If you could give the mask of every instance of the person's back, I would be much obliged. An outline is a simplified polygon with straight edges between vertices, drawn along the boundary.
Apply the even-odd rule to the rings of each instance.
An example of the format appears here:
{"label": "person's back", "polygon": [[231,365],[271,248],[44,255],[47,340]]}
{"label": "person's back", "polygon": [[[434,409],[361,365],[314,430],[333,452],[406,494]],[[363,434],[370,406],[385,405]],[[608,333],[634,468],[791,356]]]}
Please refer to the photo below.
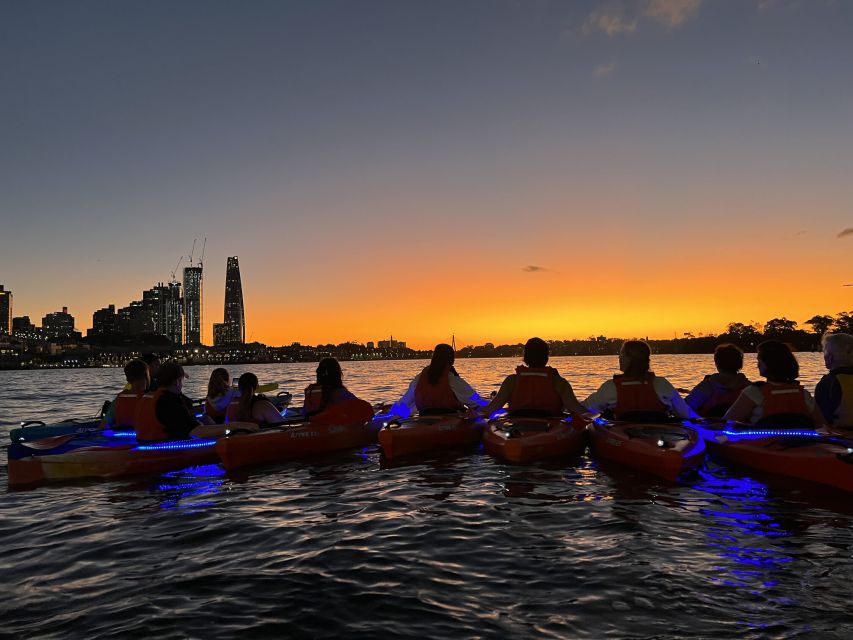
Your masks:
{"label": "person's back", "polygon": [[258,379],[254,374],[246,372],[239,378],[238,383],[239,397],[233,399],[227,406],[225,420],[228,424],[236,422],[249,422],[260,426],[273,424],[281,422],[281,415],[272,403],[262,395],[256,393],[259,387]]}
{"label": "person's back", "polygon": [[729,408],[737,400],[742,390],[751,383],[740,371],[743,366],[743,351],[735,345],[727,344],[721,344],[716,347],[714,354],[714,361],[718,372],[708,375],[698,384],[694,388],[684,401],[702,417],[722,417]]}
{"label": "person's back", "polygon": [[373,416],[373,410],[369,403],[359,399],[343,385],[340,365],[335,358],[325,358],[320,361],[316,372],[317,381],[306,388],[303,411],[312,423],[321,424],[349,424],[369,421]]}
{"label": "person's back", "polygon": [[829,372],[822,377],[815,388],[815,399],[827,423],[836,428],[846,430],[853,429],[853,335],[844,333],[827,334],[822,340],[825,364]]}
{"label": "person's back", "polygon": [[137,439],[144,441],[178,440],[188,438],[194,429],[202,425],[189,410],[181,393],[183,380],[186,376],[181,366],[175,363],[168,362],[160,367],[158,381],[159,386],[156,391],[147,393],[141,398],[136,415],[136,423]]}
{"label": "person's back", "polygon": [[130,361],[125,365],[124,370],[127,382],[127,387],[119,393],[104,415],[103,425],[113,428],[134,428],[137,410],[142,397],[149,383],[148,366],[141,360],[135,359]]}
{"label": "person's back", "polygon": [[673,415],[683,418],[696,417],[696,413],[686,404],[677,391],[664,377],[657,376],[650,371],[650,349],[645,342],[632,340],[623,343],[619,356],[619,368],[624,373],[615,375],[612,379],[604,382],[597,391],[591,394],[583,403],[590,411],[621,420],[652,422],[668,421]]}
{"label": "person's back", "polygon": [[526,342],[523,357],[524,365],[516,368],[516,373],[507,376],[494,399],[486,407],[479,409],[488,417],[494,415],[496,411],[507,405],[509,414],[519,416],[539,416],[560,415],[564,412],[585,413],[585,408],[577,401],[570,383],[553,368],[548,366],[549,350],[547,343],[539,338],[531,338]]}

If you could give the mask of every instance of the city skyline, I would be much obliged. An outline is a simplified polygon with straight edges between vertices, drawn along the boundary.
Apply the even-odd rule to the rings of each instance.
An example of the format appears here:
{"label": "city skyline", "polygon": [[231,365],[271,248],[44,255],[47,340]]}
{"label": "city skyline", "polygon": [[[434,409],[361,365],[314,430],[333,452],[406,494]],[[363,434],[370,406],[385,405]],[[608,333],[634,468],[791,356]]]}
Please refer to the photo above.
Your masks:
{"label": "city skyline", "polygon": [[[28,3],[6,4],[0,22],[1,76],[11,117],[0,119],[0,211],[7,231],[0,238],[0,278],[14,294],[16,314],[39,318],[67,304],[86,331],[96,309],[135,297],[152,282],[167,281],[176,256],[188,253],[187,238],[207,236],[211,265],[239,254],[244,280],[246,340],[274,344],[366,341],[395,332],[420,349],[457,335],[464,343],[516,342],[532,335],[560,338],[606,335],[671,337],[674,332],[713,333],[732,320],[761,322],[783,316],[802,322],[814,314],[849,310],[853,211],[848,175],[853,164],[852,4],[763,0],[738,3],[667,0],[535,3],[262,3],[251,13],[224,2],[148,3],[113,12],[108,2],[52,6],[50,16]],[[209,342],[224,301],[225,277],[218,268],[205,274],[203,333]]]}

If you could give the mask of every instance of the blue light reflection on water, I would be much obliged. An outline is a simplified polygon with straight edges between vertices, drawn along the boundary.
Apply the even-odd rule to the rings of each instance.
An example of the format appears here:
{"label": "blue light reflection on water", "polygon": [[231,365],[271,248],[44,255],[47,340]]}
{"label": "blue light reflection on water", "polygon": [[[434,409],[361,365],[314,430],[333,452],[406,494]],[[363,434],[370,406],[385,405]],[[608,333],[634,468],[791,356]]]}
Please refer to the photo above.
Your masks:
{"label": "blue light reflection on water", "polygon": [[708,520],[706,535],[707,545],[713,549],[720,563],[713,568],[716,574],[710,582],[715,586],[743,591],[741,605],[749,617],[740,623],[749,628],[764,628],[778,624],[772,618],[779,608],[797,605],[791,598],[775,596],[774,592],[783,574],[792,570],[795,559],[784,540],[792,535],[774,517],[766,485],[749,477],[729,476],[707,466],[699,471],[700,479],[693,487],[717,497],[715,508],[704,508],[699,510],[700,515]]}
{"label": "blue light reflection on water", "polygon": [[188,467],[180,470],[168,472],[159,477],[167,482],[161,481],[152,488],[152,493],[160,496],[159,507],[164,510],[183,509],[197,509],[214,505],[215,501],[210,500],[200,501],[188,501],[187,499],[196,496],[211,496],[220,492],[225,481],[226,471],[220,464],[210,464]]}

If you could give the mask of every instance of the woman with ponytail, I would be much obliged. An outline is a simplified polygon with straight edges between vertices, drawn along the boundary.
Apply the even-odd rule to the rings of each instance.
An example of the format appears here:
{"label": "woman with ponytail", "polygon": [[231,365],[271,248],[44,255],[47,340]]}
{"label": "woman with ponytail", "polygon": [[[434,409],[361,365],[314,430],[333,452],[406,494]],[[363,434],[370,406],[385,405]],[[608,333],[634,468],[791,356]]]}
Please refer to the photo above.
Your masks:
{"label": "woman with ponytail", "polygon": [[228,407],[227,414],[227,422],[249,422],[261,425],[266,425],[281,422],[282,416],[271,402],[262,395],[255,395],[260,384],[255,374],[247,372],[240,376],[238,383],[239,398],[232,400]]}
{"label": "woman with ponytail", "polygon": [[303,412],[312,423],[325,424],[353,424],[366,422],[373,418],[373,409],[369,403],[359,399],[344,386],[342,380],[342,372],[339,362],[334,358],[324,358],[319,362],[316,372],[316,382],[306,387]]}
{"label": "woman with ponytail", "polygon": [[403,397],[392,406],[390,414],[402,417],[410,416],[415,410],[422,415],[448,413],[462,410],[466,407],[482,406],[487,404],[467,382],[454,369],[455,353],[450,345],[442,343],[435,346],[430,364],[414,377]]}

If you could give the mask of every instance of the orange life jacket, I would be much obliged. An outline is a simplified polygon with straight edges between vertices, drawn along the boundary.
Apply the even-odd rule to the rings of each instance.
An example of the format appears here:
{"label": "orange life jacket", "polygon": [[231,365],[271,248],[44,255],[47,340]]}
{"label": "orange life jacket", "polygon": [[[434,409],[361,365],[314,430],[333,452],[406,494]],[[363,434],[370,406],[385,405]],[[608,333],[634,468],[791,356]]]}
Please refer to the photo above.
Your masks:
{"label": "orange life jacket", "polygon": [[614,375],[613,379],[617,389],[617,402],[613,410],[614,418],[620,419],[627,414],[634,413],[656,413],[667,414],[669,411],[667,407],[660,399],[655,391],[653,386],[654,374],[649,373],[641,378],[628,377],[623,374]]}
{"label": "orange life jacket", "polygon": [[806,404],[802,386],[798,383],[767,383],[759,385],[763,397],[762,410],[762,419],[771,416],[786,414],[797,414],[811,417],[811,413]]}
{"label": "orange life jacket", "polygon": [[745,377],[737,381],[737,386],[733,388],[724,387],[716,383],[712,379],[713,388],[712,393],[701,406],[696,409],[697,413],[701,416],[706,417],[722,417],[727,409],[731,407],[741,394],[742,390],[751,384]]}
{"label": "orange life jacket", "polygon": [[318,411],[322,408],[323,398],[323,393],[322,386],[315,383],[313,383],[307,386],[304,392],[305,399],[304,402],[304,412],[307,414],[313,413]]}
{"label": "orange life jacket", "polygon": [[555,368],[549,367],[534,367],[518,366],[516,370],[515,384],[508,402],[509,412],[526,411],[539,411],[546,412],[551,415],[560,415],[563,411],[563,403],[555,387],[555,380],[559,375]]}
{"label": "orange life jacket", "polygon": [[450,369],[449,367],[443,372],[435,385],[429,384],[428,367],[422,371],[414,392],[415,403],[418,411],[441,409],[453,410],[463,408],[452,389],[449,382]]}
{"label": "orange life jacket", "polygon": [[262,421],[255,418],[251,415],[251,409],[254,405],[254,397],[250,406],[250,416],[245,419],[238,418],[239,406],[240,398],[236,398],[227,405],[225,416],[225,422],[228,423],[240,421],[241,422],[251,422],[260,425]]}
{"label": "orange life jacket", "polygon": [[367,402],[358,398],[352,397],[335,403],[330,405],[320,413],[310,416],[309,420],[311,424],[327,425],[331,424],[343,425],[362,424],[372,419],[374,415],[372,406]]}
{"label": "orange life jacket", "polygon": [[123,391],[117,395],[113,411],[114,417],[114,422],[112,426],[117,428],[126,427],[134,427],[137,411],[140,401],[144,394],[142,393],[137,394],[131,391]]}
{"label": "orange life jacket", "polygon": [[165,427],[157,418],[156,411],[157,404],[164,390],[158,389],[153,392],[145,393],[139,401],[135,420],[137,439],[150,441],[167,440],[168,438]]}

